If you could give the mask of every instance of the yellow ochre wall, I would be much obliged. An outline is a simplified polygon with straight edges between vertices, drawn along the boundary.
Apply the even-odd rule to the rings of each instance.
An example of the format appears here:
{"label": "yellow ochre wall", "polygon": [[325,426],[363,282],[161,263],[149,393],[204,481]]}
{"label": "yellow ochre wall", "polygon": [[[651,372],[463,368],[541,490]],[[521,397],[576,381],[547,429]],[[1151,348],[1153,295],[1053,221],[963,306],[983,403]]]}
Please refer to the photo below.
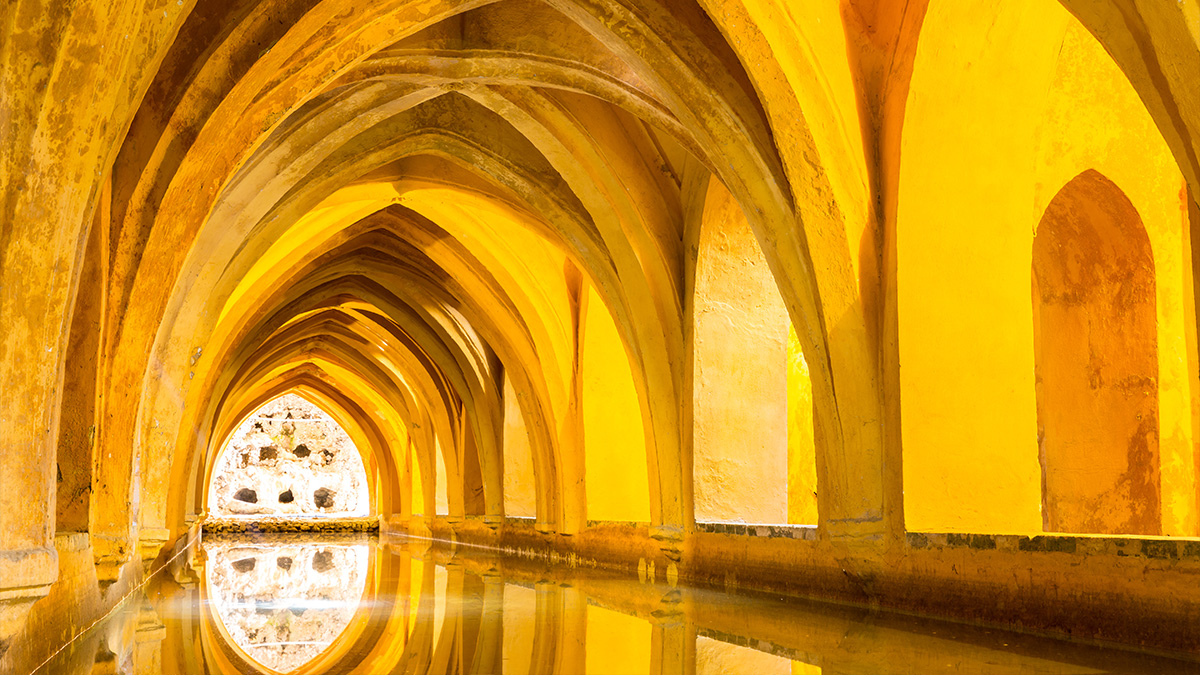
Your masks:
{"label": "yellow ochre wall", "polygon": [[510,379],[506,374],[504,381],[504,419],[503,442],[504,480],[504,508],[506,516],[521,517],[536,517],[536,489],[529,437],[524,418]]}
{"label": "yellow ochre wall", "polygon": [[770,271],[740,206],[718,180],[709,183],[699,240],[694,301],[694,435],[693,466],[696,518],[700,521],[738,521],[758,523],[788,523],[788,316]]}
{"label": "yellow ochre wall", "polygon": [[818,521],[817,500],[817,485],[813,420],[812,388],[808,368],[794,327],[789,325],[787,345],[787,414],[788,472],[787,495],[788,505],[787,522],[791,524],[815,525]]}
{"label": "yellow ochre wall", "polygon": [[587,514],[588,520],[631,521],[645,522],[650,520],[646,443],[641,413],[626,352],[611,316],[603,301],[593,288],[589,286],[580,329],[582,394]]}
{"label": "yellow ochre wall", "polygon": [[1109,55],[1059,3],[1048,0],[988,0],[970,3],[936,2],[929,6],[916,57],[902,140],[897,230],[897,273],[905,519],[909,531],[1040,533],[1041,475],[1037,446],[1031,282],[1032,242],[1036,227],[1052,197],[1075,176],[1092,168],[1116,184],[1136,207],[1150,239],[1156,268],[1163,511],[1163,535],[1196,535],[1193,397],[1187,370],[1194,333],[1185,309],[1192,301],[1190,246],[1181,173],[1140,99]]}

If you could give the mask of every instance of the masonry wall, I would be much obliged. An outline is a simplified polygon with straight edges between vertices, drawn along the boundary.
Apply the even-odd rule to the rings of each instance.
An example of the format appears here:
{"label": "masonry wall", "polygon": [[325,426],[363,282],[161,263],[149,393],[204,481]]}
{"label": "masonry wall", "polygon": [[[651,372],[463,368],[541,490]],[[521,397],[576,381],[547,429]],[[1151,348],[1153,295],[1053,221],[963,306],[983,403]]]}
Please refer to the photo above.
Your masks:
{"label": "masonry wall", "polygon": [[210,509],[214,516],[299,516],[366,515],[370,508],[366,477],[361,456],[346,432],[327,414],[298,395],[287,394],[269,402],[254,413],[235,431],[218,460],[210,490]]}

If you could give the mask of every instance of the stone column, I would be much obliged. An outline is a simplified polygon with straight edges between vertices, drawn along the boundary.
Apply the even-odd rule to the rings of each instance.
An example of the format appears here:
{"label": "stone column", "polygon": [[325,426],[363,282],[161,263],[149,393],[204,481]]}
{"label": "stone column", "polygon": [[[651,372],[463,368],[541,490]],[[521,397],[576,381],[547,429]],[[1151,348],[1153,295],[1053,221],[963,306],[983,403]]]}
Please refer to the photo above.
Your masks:
{"label": "stone column", "polygon": [[55,456],[64,356],[69,336],[71,304],[77,284],[79,252],[84,245],[90,211],[130,119],[194,0],[188,0],[142,17],[144,3],[113,3],[102,0],[82,0],[70,3],[11,3],[0,11],[0,21],[8,27],[7,43],[16,47],[0,52],[0,93],[5,111],[0,140],[6,158],[0,170],[0,325],[4,325],[4,339],[0,344],[0,431],[5,441],[0,467],[0,642],[19,624],[33,601],[45,594],[59,571],[53,545],[57,476]]}

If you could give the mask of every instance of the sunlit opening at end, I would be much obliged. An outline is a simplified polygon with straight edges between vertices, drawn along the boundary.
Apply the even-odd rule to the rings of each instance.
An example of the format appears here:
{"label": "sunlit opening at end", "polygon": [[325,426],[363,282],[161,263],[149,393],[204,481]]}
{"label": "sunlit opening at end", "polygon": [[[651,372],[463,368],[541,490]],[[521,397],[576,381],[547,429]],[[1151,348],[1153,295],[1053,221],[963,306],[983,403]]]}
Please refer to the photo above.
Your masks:
{"label": "sunlit opening at end", "polygon": [[218,517],[351,517],[368,515],[370,508],[367,477],[359,451],[345,430],[326,412],[298,395],[289,393],[272,400],[250,415],[234,433],[220,453],[209,488],[210,513]]}

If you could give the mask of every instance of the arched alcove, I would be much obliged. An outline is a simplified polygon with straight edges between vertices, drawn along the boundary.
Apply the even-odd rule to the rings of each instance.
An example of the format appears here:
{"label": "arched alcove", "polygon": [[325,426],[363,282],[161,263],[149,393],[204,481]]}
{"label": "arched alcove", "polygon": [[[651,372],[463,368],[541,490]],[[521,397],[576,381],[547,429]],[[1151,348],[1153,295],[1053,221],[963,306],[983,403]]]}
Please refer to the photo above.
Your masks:
{"label": "arched alcove", "polygon": [[1050,203],[1039,224],[1033,244],[1033,302],[1038,445],[1043,477],[1042,514],[1046,531],[1123,534],[1161,534],[1160,506],[1158,404],[1158,356],[1154,261],[1150,241],[1136,209],[1118,187],[1095,170],[1087,170],[1063,187]]}
{"label": "arched alcove", "polygon": [[367,515],[371,510],[370,488],[362,458],[352,439],[333,417],[298,394],[289,392],[267,402],[246,418],[228,439],[216,460],[208,490],[208,510],[213,516],[347,517]]}

